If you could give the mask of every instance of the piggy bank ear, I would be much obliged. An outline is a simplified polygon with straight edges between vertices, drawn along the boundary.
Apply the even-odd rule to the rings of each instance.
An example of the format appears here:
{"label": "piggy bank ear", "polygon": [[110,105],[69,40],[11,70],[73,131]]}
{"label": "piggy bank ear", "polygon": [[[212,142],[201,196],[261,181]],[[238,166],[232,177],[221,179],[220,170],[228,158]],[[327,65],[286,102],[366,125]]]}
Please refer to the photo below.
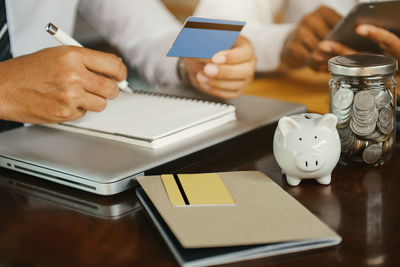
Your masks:
{"label": "piggy bank ear", "polygon": [[287,133],[293,130],[299,129],[301,128],[299,124],[293,119],[289,117],[285,116],[281,118],[278,123],[278,128],[284,137]]}
{"label": "piggy bank ear", "polygon": [[316,120],[316,125],[319,126],[323,127],[327,127],[330,129],[335,129],[336,127],[337,121],[337,117],[334,115],[330,113],[328,113],[324,115]]}

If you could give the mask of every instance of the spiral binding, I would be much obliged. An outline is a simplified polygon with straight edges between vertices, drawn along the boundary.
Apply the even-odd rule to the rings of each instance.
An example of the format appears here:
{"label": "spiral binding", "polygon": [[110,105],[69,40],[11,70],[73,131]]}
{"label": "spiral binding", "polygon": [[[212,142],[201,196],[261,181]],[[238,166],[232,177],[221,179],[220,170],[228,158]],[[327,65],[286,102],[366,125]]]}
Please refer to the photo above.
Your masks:
{"label": "spiral binding", "polygon": [[164,93],[159,92],[155,92],[140,90],[132,90],[133,93],[136,94],[153,96],[172,99],[177,99],[182,100],[195,102],[202,103],[211,104],[220,106],[225,107],[233,106],[232,104],[228,104],[226,103],[209,100],[201,99],[193,97],[181,96]]}

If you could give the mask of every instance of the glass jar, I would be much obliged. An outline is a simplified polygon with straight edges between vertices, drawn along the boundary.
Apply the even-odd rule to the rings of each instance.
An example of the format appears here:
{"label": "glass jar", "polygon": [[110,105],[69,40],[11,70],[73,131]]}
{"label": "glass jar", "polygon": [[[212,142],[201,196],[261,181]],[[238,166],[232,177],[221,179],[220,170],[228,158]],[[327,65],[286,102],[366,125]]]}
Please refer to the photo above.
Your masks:
{"label": "glass jar", "polygon": [[328,64],[332,77],[329,83],[330,89],[330,112],[336,115],[338,119],[337,128],[341,142],[341,154],[339,163],[343,165],[374,166],[382,165],[390,159],[395,148],[396,128],[396,81],[393,76],[397,69],[397,60],[390,56],[370,54],[355,54],[344,56],[338,56],[330,59]]}

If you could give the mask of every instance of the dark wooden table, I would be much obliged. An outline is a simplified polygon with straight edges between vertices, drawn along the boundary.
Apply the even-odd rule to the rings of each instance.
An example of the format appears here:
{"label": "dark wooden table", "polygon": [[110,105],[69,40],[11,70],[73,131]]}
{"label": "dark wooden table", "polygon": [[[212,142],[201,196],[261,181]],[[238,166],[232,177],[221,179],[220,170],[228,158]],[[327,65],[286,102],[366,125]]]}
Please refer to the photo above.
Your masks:
{"label": "dark wooden table", "polygon": [[[112,197],[102,197],[89,194],[0,168],[0,266],[36,265],[41,266],[84,266],[88,265],[105,266],[177,266],[174,258],[144,212],[138,204],[133,190]],[[354,168],[338,166],[333,172],[331,185],[327,186],[318,185],[315,181],[303,181],[299,187],[291,187],[282,179],[279,168],[272,154],[272,135],[276,125],[272,125],[171,163],[151,171],[153,174],[172,171],[185,172],[207,172],[249,170],[258,170],[265,173],[343,237],[343,242],[335,247],[322,250],[238,263],[233,266],[332,266],[400,266],[400,153],[398,145],[392,160],[382,167],[372,168]]]}

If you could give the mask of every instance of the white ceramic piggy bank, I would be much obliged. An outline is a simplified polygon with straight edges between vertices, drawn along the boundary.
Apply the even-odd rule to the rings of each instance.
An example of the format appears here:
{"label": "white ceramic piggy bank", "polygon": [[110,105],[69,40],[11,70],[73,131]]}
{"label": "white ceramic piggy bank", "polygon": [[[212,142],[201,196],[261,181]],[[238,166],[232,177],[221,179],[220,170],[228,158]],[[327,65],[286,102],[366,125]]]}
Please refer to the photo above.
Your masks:
{"label": "white ceramic piggy bank", "polygon": [[309,113],[283,117],[278,121],[278,126],[275,132],[273,143],[273,148],[274,156],[286,177],[289,184],[296,187],[301,181],[301,179],[314,178],[321,184],[330,184],[331,180],[331,173],[339,160],[341,149],[340,139],[336,129],[337,119],[335,115],[329,113],[324,115]]}

